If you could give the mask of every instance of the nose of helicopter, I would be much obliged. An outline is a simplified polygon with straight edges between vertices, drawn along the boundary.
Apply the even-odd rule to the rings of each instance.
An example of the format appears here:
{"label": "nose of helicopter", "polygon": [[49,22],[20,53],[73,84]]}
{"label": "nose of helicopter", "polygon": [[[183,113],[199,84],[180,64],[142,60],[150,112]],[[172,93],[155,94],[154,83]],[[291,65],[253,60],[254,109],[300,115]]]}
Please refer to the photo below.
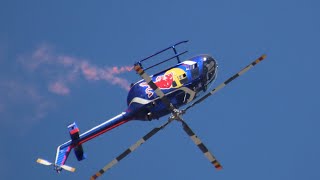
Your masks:
{"label": "nose of helicopter", "polygon": [[217,66],[218,68],[216,60],[212,57],[210,56],[206,56],[204,57],[203,58],[203,68],[204,66],[203,72],[205,77],[206,83],[206,85],[208,85],[213,82],[216,77],[217,71]]}

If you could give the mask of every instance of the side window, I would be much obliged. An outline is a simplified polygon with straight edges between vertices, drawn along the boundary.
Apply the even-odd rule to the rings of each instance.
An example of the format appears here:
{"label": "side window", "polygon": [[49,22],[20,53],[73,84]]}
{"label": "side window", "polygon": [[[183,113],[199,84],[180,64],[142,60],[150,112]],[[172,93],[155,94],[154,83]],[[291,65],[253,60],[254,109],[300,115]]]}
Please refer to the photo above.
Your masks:
{"label": "side window", "polygon": [[172,87],[174,87],[174,89],[177,85],[176,81],[173,81],[172,83]]}
{"label": "side window", "polygon": [[186,74],[184,72],[183,74],[179,76],[179,80],[181,80],[185,78],[186,78]]}
{"label": "side window", "polygon": [[191,71],[192,79],[197,78],[199,75],[199,69],[197,63],[196,63],[191,66],[193,66],[193,70],[192,68]]}
{"label": "side window", "polygon": [[186,74],[187,73],[183,73],[183,74],[179,76],[180,83],[183,84],[187,83],[188,81]]}
{"label": "side window", "polygon": [[193,65],[193,69],[196,69],[198,67],[197,64],[197,63]]}

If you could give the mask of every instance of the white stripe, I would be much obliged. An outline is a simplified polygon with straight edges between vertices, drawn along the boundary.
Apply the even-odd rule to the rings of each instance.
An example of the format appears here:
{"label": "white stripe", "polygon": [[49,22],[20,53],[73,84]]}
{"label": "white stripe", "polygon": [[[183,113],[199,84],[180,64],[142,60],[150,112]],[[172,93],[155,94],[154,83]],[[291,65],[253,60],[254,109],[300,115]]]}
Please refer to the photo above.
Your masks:
{"label": "white stripe", "polygon": [[254,66],[251,64],[245,68],[238,73],[240,75],[244,74],[246,72],[251,68]]}
{"label": "white stripe", "polygon": [[111,168],[113,166],[119,162],[117,161],[119,160],[115,159],[113,160],[107,165],[103,168],[103,170],[104,172]]}
{"label": "white stripe", "polygon": [[[164,95],[168,95],[177,91],[181,90],[185,92],[185,93],[190,95],[189,99],[187,100],[187,104],[188,103],[193,100],[196,94],[195,92],[190,89],[186,87],[180,87],[182,88],[174,89],[176,90],[170,92]],[[158,97],[152,100],[149,100],[138,97],[134,97],[129,104],[129,106],[133,103],[138,103],[144,105],[157,100],[160,98]]]}
{"label": "white stripe", "polygon": [[111,119],[110,119],[99,125],[95,127],[94,127],[91,129],[87,131],[80,135],[80,138],[93,131],[94,131],[102,126],[103,126],[108,123],[114,120],[119,118],[125,114],[126,114],[126,112],[122,112],[122,113],[116,116]]}
{"label": "white stripe", "polygon": [[143,139],[141,139],[129,148],[131,151],[131,152],[138,148],[139,146],[145,142]]}
{"label": "white stripe", "polygon": [[205,155],[205,156],[212,162],[216,160],[210,152],[209,151],[203,154]]}
{"label": "white stripe", "polygon": [[223,88],[225,86],[224,82],[223,84],[220,84],[217,88],[210,92],[211,95]]}
{"label": "white stripe", "polygon": [[191,136],[191,138],[194,142],[196,145],[197,145],[201,144],[201,140],[199,138],[198,139],[196,135],[192,135],[194,136]]}
{"label": "white stripe", "polygon": [[153,101],[145,99],[138,97],[134,97],[136,98],[133,98],[131,102],[129,103],[129,107],[132,103],[136,103],[144,105],[149,103]]}

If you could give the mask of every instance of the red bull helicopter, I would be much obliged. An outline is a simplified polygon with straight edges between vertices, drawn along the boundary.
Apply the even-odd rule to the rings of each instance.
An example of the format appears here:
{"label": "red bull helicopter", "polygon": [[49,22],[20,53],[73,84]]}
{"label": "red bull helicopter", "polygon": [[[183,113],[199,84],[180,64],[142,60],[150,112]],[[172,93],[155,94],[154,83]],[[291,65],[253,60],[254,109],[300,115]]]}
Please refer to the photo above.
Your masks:
{"label": "red bull helicopter", "polygon": [[[266,56],[262,55],[240,71],[212,90],[207,92],[209,85],[213,83],[217,76],[218,68],[217,62],[212,56],[204,54],[193,57],[181,62],[180,56],[188,52],[187,50],[180,53],[177,52],[177,46],[189,41],[181,41],[139,61],[134,64],[133,69],[143,78],[136,83],[132,84],[128,94],[127,101],[128,108],[124,112],[81,134],[76,123],[69,124],[68,128],[71,139],[68,141],[58,146],[54,163],[38,158],[37,162],[44,165],[53,165],[55,170],[60,173],[63,169],[69,171],[74,172],[75,168],[65,165],[67,159],[72,149],[74,149],[76,158],[80,161],[86,158],[82,145],[86,142],[98,136],[127,122],[135,120],[149,121],[160,118],[167,115],[170,115],[167,121],[162,125],[153,129],[130,147],[91,177],[91,179],[96,179],[132,152],[158,132],[163,129],[174,120],[181,122],[183,129],[192,140],[199,148],[205,156],[216,169],[222,169],[222,165],[218,161],[195,134],[183,119],[182,117],[188,110],[206,99],[246,72],[254,66],[263,60]],[[142,63],[163,53],[172,50],[175,54],[171,57],[144,69]],[[153,75],[149,76],[146,71],[161,64],[174,59],[177,59],[177,64]],[[183,106],[187,106],[183,109],[178,109]]]}

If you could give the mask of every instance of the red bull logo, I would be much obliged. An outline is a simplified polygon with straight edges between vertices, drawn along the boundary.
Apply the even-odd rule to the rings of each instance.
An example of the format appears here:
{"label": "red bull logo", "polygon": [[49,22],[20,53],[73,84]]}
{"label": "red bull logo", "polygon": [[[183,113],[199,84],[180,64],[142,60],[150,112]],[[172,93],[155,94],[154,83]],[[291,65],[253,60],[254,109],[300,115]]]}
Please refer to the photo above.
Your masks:
{"label": "red bull logo", "polygon": [[162,75],[163,76],[159,76],[157,77],[155,82],[154,83],[161,89],[170,89],[172,87],[173,79],[173,74],[175,73],[171,72],[170,73]]}
{"label": "red bull logo", "polygon": [[[182,81],[186,78],[186,73],[183,69],[179,68],[172,68],[164,73],[163,75],[160,75],[156,77],[154,83],[161,89],[165,89],[178,88],[184,85],[181,83],[186,81]],[[152,89],[146,82],[143,82],[139,84],[142,87],[146,87],[145,92],[148,96],[148,98],[152,97],[154,93],[154,92]]]}
{"label": "red bull logo", "polygon": [[[156,81],[154,83],[161,89],[168,89],[172,88],[172,84],[174,79],[173,77],[174,73],[172,72],[168,72],[170,73],[164,73],[166,74],[162,75],[156,77]],[[145,82],[138,84],[142,87],[148,87],[145,90],[145,91],[148,96],[148,98],[152,97],[152,96],[154,93],[151,87]]]}

